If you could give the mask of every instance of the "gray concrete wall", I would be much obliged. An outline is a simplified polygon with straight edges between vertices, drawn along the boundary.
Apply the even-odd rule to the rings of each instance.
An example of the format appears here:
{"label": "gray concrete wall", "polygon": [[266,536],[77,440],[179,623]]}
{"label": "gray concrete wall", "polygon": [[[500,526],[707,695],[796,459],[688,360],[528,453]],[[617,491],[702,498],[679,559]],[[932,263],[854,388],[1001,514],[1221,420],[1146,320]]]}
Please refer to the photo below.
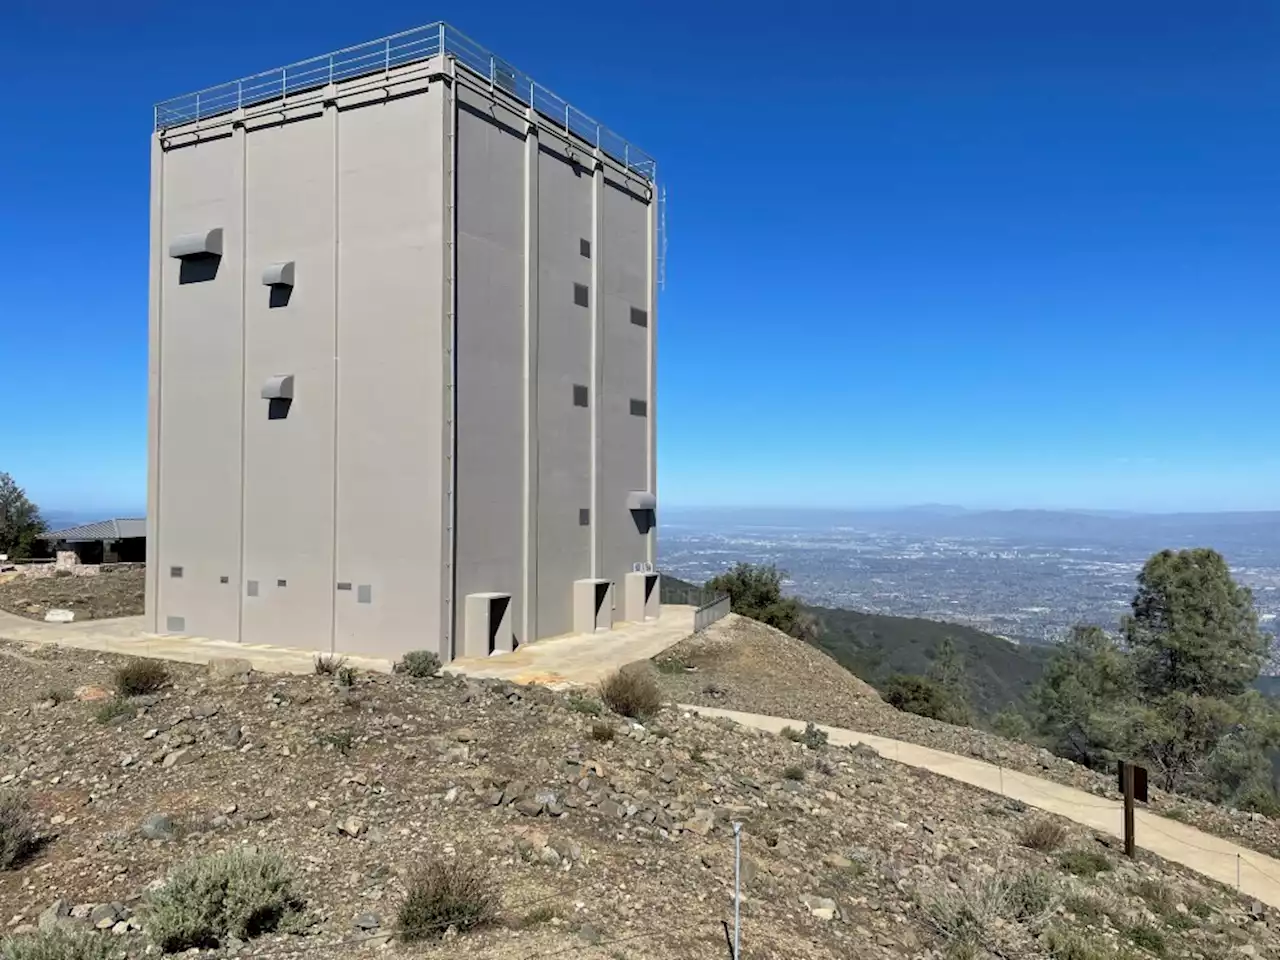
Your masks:
{"label": "gray concrete wall", "polygon": [[[443,569],[446,481],[444,272],[446,99],[441,86],[419,79],[398,84],[394,97],[344,86],[330,103],[259,114],[210,134],[176,136],[156,151],[155,178],[152,459],[149,517],[153,568],[164,573],[150,590],[148,616],[153,629],[322,650],[340,649],[389,656],[425,647],[449,656]],[[225,247],[215,266],[183,264],[166,254],[173,236],[221,226]],[[261,284],[263,268],[284,259],[295,262],[295,285],[286,297]],[[260,397],[265,379],[282,373],[294,376],[294,398],[285,411]]]}
{"label": "gray concrete wall", "polygon": [[156,477],[156,516],[149,518],[156,541],[157,629],[236,639],[239,635],[239,585],[241,578],[241,431],[244,251],[242,208],[244,133],[229,131],[201,143],[168,149],[161,162],[163,202],[160,218],[163,240],[220,226],[224,232],[224,253],[218,262],[187,264],[158,251],[160,326],[157,345],[160,366],[157,459],[152,465]]}
{"label": "gray concrete wall", "polygon": [[[332,649],[335,539],[333,500],[335,444],[333,417],[335,398],[335,281],[333,236],[335,228],[334,111],[317,108],[311,116],[283,124],[269,117],[247,126],[245,136],[244,439],[243,584],[237,587],[242,596],[242,641],[273,644],[287,636],[291,645],[324,651]],[[293,374],[295,397],[286,414],[261,397],[261,388],[268,377]],[[263,269],[277,261],[294,261],[296,285],[288,295],[261,284]],[[256,595],[249,596],[248,583],[257,583]]]}
{"label": "gray concrete wall", "polygon": [[[457,118],[457,480],[456,611],[455,636],[462,636],[462,598],[472,593],[495,592],[511,594],[513,609],[520,610],[524,602],[523,559],[520,547],[523,523],[524,401],[524,221],[525,119],[494,104],[486,94],[462,89]],[[517,633],[517,641],[532,639]]]}
{"label": "gray concrete wall", "polygon": [[[591,576],[591,526],[580,524],[580,511],[591,507],[591,411],[598,398],[592,384],[591,308],[574,303],[574,283],[591,286],[591,259],[582,255],[580,240],[593,241],[591,169],[570,160],[561,140],[544,135],[538,162],[538,247],[537,486],[537,635],[552,636],[573,630],[572,581]],[[574,406],[574,385],[588,387],[588,407]]]}
{"label": "gray concrete wall", "polygon": [[[336,593],[335,620],[337,649],[391,656],[413,649],[435,649],[447,658],[447,633],[441,629],[444,596],[441,553],[444,493],[444,363],[442,352],[442,148],[446,105],[439,83],[426,92],[371,100],[342,109],[338,116],[338,190],[337,581],[352,586]],[[367,587],[368,602],[362,602],[361,587]]]}
{"label": "gray concrete wall", "polygon": [[[601,306],[600,358],[602,385],[598,448],[599,480],[600,576],[618,583],[618,596],[625,576],[636,563],[647,561],[650,532],[641,533],[625,502],[629,491],[649,491],[647,434],[654,398],[650,396],[648,379],[650,291],[647,267],[649,205],[646,197],[619,177],[607,173],[600,193],[602,238],[600,258]],[[644,311],[644,327],[633,321],[632,308]],[[638,416],[632,409],[632,400],[644,403],[644,413]]]}

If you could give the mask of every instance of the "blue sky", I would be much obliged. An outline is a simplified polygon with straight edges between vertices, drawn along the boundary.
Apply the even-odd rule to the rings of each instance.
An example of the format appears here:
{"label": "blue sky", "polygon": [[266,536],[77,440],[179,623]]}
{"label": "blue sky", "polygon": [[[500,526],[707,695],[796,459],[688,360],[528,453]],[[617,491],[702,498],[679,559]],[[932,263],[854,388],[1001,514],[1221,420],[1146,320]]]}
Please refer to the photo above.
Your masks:
{"label": "blue sky", "polygon": [[1043,4],[948,0],[769,5],[672,4],[612,5],[296,2],[190,4],[141,0],[120,4],[8,0],[0,17],[0,55],[12,91],[0,103],[0,284],[0,461],[46,508],[137,509],[144,503],[148,139],[153,101],[443,17],[657,156],[669,193],[669,271],[660,311],[660,487],[664,504],[872,505],[913,503],[1184,509],[1280,508],[1280,423],[1276,400],[1280,329],[1280,8],[1268,1]]}

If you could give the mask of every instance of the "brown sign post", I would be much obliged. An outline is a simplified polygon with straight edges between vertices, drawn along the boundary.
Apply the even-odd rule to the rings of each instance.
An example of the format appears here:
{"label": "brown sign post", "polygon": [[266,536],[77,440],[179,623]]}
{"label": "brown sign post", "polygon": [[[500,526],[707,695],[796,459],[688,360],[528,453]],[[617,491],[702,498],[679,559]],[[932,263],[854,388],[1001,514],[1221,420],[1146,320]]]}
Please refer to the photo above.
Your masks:
{"label": "brown sign post", "polygon": [[1146,768],[1122,760],[1118,762],[1119,786],[1124,799],[1123,823],[1124,827],[1124,850],[1127,857],[1135,858],[1135,800],[1148,801],[1148,777]]}

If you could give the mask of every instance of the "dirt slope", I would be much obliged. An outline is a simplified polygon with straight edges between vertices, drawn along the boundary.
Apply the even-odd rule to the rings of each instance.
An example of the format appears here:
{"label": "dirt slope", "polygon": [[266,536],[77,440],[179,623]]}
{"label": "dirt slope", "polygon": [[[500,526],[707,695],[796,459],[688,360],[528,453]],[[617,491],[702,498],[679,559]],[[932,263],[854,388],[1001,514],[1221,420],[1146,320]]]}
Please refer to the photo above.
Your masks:
{"label": "dirt slope", "polygon": [[[1040,748],[972,728],[956,726],[901,712],[883,702],[873,689],[822,652],[771,627],[732,614],[700,634],[690,637],[655,660],[665,695],[676,701],[808,720],[884,736],[963,755],[970,755],[1118,800],[1115,778],[1057,757]],[[1280,856],[1280,823],[1265,817],[1168,794],[1152,788],[1150,808],[1272,856]]]}
{"label": "dirt slope", "polygon": [[0,578],[0,609],[34,620],[43,620],[48,610],[55,608],[72,610],[77,621],[139,615],[143,613],[145,584],[145,570],[141,567],[115,568],[107,565],[99,574],[92,576],[57,576],[34,578],[10,576]]}
{"label": "dirt slope", "polygon": [[[731,916],[732,820],[742,821],[746,871],[744,958],[940,957],[946,944],[924,908],[1033,870],[1048,897],[1042,918],[991,915],[993,945],[1010,956],[1048,956],[1053,937],[1075,930],[1117,956],[1138,956],[1140,942],[1203,958],[1247,945],[1255,956],[1280,956],[1276,934],[1230,894],[1164,863],[1129,864],[1081,830],[1066,825],[1066,847],[1101,855],[1107,873],[1085,879],[1016,841],[1035,815],[958,784],[895,765],[868,752],[805,746],[667,709],[645,729],[542,688],[362,675],[349,691],[325,677],[216,678],[201,668],[174,665],[172,684],[155,696],[134,699],[125,715],[100,724],[91,699],[58,700],[69,690],[96,697],[115,664],[110,658],[73,651],[0,647],[0,783],[31,799],[48,843],[34,858],[0,876],[0,917],[9,933],[26,929],[58,898],[84,915],[97,905],[117,918],[113,942],[130,958],[146,954],[146,890],[174,865],[200,854],[245,844],[280,850],[296,866],[313,923],[305,935],[270,934],[241,951],[251,956],[366,956],[373,944],[389,955],[530,958],[563,954],[617,958],[722,958],[725,948],[720,921]],[[459,939],[410,948],[387,939],[408,871],[428,853],[487,863],[501,889],[503,924]],[[176,827],[170,839],[146,839],[140,826],[155,813],[170,815]],[[595,740],[596,724],[615,738]]]}

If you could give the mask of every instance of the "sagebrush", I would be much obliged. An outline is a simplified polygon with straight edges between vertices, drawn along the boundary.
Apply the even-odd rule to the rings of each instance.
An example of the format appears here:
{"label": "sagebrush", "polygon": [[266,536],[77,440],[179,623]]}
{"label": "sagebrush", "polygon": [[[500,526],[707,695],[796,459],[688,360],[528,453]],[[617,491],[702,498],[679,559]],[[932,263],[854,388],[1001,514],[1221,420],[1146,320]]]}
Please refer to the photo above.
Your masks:
{"label": "sagebrush", "polygon": [[488,871],[480,864],[461,858],[444,859],[430,858],[415,869],[408,879],[407,894],[397,913],[396,932],[402,942],[414,942],[442,935],[450,926],[461,932],[495,921],[499,903],[497,888]]}
{"label": "sagebrush", "polygon": [[102,934],[60,923],[31,933],[11,936],[0,940],[0,960],[109,960],[113,955],[113,940]]}
{"label": "sagebrush", "polygon": [[600,696],[604,703],[616,713],[643,722],[656,714],[661,706],[661,694],[656,680],[650,670],[643,664],[634,664],[619,669],[605,678],[600,684]]}
{"label": "sagebrush", "polygon": [[434,676],[442,668],[441,660],[436,653],[426,650],[417,650],[406,653],[402,659],[394,665],[395,671],[411,677],[420,679]]}
{"label": "sagebrush", "polygon": [[116,669],[113,676],[114,686],[120,696],[125,697],[144,695],[156,692],[169,682],[169,671],[161,661],[150,659],[138,658],[125,663]]}
{"label": "sagebrush", "polygon": [[293,889],[294,873],[281,856],[270,852],[236,849],[191,860],[175,869],[161,887],[149,897],[144,923],[151,940],[165,952],[217,946],[231,936],[243,941],[277,929],[289,929],[299,924],[305,904]]}
{"label": "sagebrush", "polygon": [[1040,818],[1024,824],[1019,831],[1018,838],[1019,845],[1041,852],[1052,852],[1063,846],[1067,838],[1067,830],[1062,824],[1048,819]]}

